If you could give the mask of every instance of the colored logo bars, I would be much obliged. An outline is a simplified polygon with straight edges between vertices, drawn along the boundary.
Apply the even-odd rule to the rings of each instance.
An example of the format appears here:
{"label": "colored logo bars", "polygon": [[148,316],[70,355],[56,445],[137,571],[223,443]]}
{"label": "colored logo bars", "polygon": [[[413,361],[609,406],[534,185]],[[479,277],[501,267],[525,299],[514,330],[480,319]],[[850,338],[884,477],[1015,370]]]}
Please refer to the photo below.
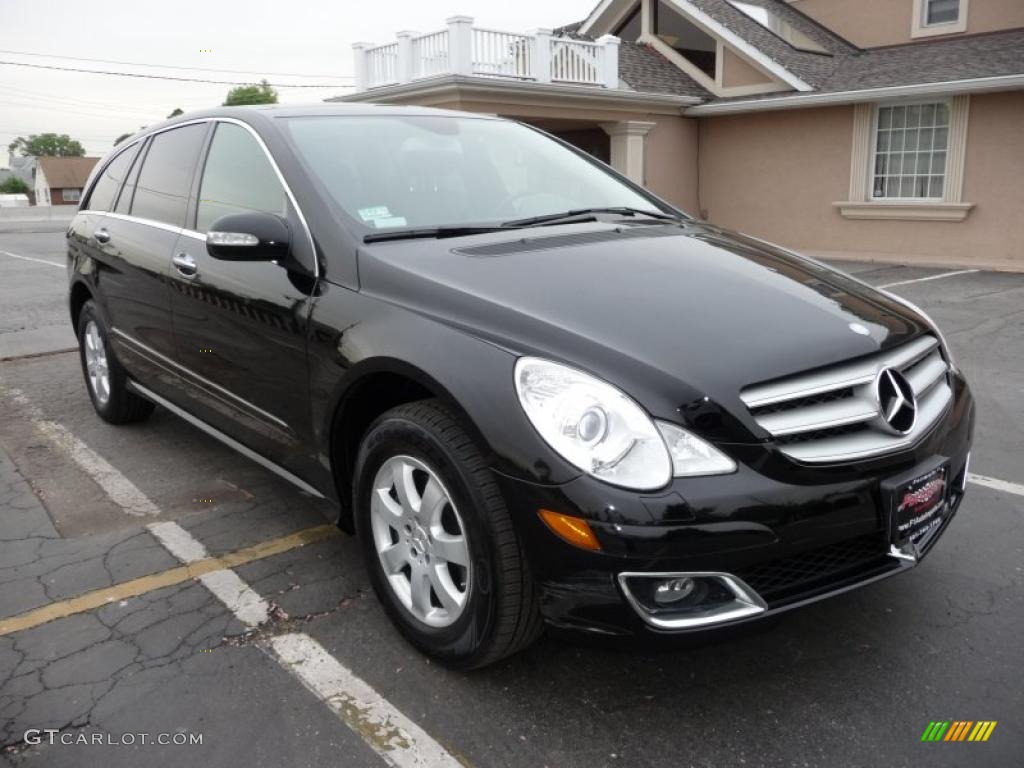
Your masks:
{"label": "colored logo bars", "polygon": [[998,721],[931,721],[921,736],[921,742],[952,741],[987,741]]}

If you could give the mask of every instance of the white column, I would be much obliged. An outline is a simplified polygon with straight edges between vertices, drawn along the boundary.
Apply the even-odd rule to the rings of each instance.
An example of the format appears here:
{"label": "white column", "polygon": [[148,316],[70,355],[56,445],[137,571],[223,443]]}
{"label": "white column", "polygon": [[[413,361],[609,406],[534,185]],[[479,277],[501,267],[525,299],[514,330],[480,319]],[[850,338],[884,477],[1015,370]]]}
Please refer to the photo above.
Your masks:
{"label": "white column", "polygon": [[603,62],[603,83],[606,88],[617,89],[619,85],[619,51],[620,39],[612,35],[605,35],[596,40],[599,44]]}
{"label": "white column", "polygon": [[537,82],[548,83],[552,82],[551,51],[552,30],[540,28],[530,32],[531,38],[531,73]]}
{"label": "white column", "polygon": [[471,75],[473,70],[472,33],[473,18],[468,16],[455,16],[446,20],[449,33],[449,65],[453,74],[460,75]]}
{"label": "white column", "polygon": [[366,42],[358,42],[353,44],[354,68],[354,80],[356,92],[366,91],[369,86],[369,75],[367,61],[367,52],[374,44]]}
{"label": "white column", "polygon": [[411,39],[418,34],[412,31],[405,30],[397,33],[398,48],[397,59],[397,77],[399,83],[409,83],[413,78],[414,64],[412,60],[411,43]]}
{"label": "white column", "polygon": [[611,163],[612,167],[636,183],[643,185],[645,181],[645,137],[656,124],[652,122],[632,121],[623,121],[612,123],[604,123],[600,126],[611,138]]}

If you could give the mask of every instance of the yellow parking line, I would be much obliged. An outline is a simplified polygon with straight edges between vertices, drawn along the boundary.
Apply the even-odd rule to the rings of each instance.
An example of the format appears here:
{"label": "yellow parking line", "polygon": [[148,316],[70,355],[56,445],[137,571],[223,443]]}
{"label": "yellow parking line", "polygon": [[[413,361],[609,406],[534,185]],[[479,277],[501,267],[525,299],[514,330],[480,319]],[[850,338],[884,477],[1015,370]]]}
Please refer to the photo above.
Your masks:
{"label": "yellow parking line", "polygon": [[216,557],[212,557],[108,587],[91,591],[76,597],[52,603],[18,615],[0,620],[0,636],[32,628],[57,619],[96,609],[113,602],[142,595],[155,590],[176,585],[214,571],[233,568],[336,536],[341,532],[335,525],[326,524],[309,528]]}

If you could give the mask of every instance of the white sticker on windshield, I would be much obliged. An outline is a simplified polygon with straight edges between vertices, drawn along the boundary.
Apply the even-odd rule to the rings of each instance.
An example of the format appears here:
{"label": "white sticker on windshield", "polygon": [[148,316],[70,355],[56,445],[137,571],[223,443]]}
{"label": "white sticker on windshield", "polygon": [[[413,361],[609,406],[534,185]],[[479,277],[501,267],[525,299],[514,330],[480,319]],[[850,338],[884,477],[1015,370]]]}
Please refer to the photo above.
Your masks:
{"label": "white sticker on windshield", "polygon": [[357,211],[364,222],[374,221],[378,219],[385,219],[391,217],[391,214],[387,206],[378,206],[360,209]]}
{"label": "white sticker on windshield", "polygon": [[385,218],[378,218],[373,220],[373,224],[377,229],[393,227],[398,227],[407,226],[407,221],[405,217],[389,217]]}

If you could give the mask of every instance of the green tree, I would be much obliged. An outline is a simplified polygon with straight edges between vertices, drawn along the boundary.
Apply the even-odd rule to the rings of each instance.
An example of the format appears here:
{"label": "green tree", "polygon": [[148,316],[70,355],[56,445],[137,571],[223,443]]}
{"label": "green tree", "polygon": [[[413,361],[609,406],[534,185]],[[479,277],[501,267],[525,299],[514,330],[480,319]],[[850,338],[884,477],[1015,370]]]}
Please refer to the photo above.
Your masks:
{"label": "green tree", "polygon": [[260,104],[269,104],[278,103],[278,94],[264,78],[259,85],[240,86],[230,90],[223,105],[228,106]]}
{"label": "green tree", "polygon": [[44,133],[17,138],[9,144],[8,149],[10,153],[19,152],[24,156],[85,156],[84,147],[76,140],[72,139],[66,134]]}
{"label": "green tree", "polygon": [[26,182],[20,178],[12,176],[0,182],[0,194],[7,194],[28,193],[30,189]]}

